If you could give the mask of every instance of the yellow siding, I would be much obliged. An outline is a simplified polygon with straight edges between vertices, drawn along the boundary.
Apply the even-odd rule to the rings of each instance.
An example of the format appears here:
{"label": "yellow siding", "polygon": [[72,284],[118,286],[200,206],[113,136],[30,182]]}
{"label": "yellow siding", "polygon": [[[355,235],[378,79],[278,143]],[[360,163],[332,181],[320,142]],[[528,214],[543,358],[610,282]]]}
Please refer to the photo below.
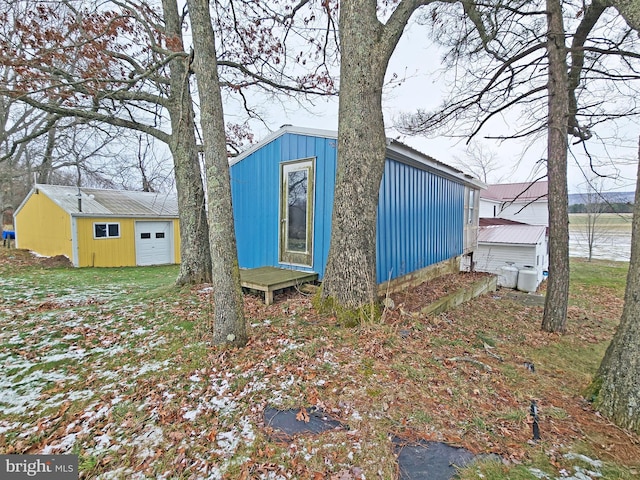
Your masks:
{"label": "yellow siding", "polygon": [[174,250],[174,263],[178,264],[181,262],[180,245],[181,240],[180,233],[179,222],[178,218],[173,220]]}
{"label": "yellow siding", "polygon": [[42,193],[33,193],[15,217],[17,244],[19,248],[31,250],[45,256],[65,255],[72,260],[72,239],[70,215]]}
{"label": "yellow siding", "polygon": [[[78,266],[83,267],[107,267],[136,266],[134,239],[134,229],[135,221],[131,218],[77,217],[76,222],[77,228]],[[94,239],[94,223],[119,223],[120,238],[102,238]]]}
{"label": "yellow siding", "polygon": [[[28,249],[45,256],[65,255],[73,261],[73,238],[72,227],[75,223],[76,234],[77,267],[112,267],[136,265],[135,239],[135,218],[75,217],[72,222],[71,216],[44,194],[32,194],[15,217],[17,244],[19,248]],[[94,223],[118,223],[120,227],[120,238],[94,238]],[[173,218],[174,263],[180,263],[180,243],[179,220]],[[145,218],[144,220],[167,220],[161,219]]]}
{"label": "yellow siding", "polygon": [[[136,266],[135,240],[135,221],[141,219],[129,218],[80,217],[76,219],[78,252],[78,267],[105,267]],[[119,223],[120,238],[94,238],[94,223]],[[180,263],[180,249],[179,220],[173,220],[174,252],[175,263]],[[145,218],[144,220],[164,220],[160,219]]]}

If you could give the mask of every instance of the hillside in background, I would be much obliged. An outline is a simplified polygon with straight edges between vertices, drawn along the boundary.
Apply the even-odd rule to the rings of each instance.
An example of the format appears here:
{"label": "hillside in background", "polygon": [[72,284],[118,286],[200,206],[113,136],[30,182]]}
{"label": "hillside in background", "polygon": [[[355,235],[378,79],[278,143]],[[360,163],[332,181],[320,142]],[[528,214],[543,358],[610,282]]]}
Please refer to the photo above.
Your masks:
{"label": "hillside in background", "polygon": [[[602,192],[601,196],[602,195],[607,202],[612,203],[628,203],[633,204],[635,195],[635,192]],[[570,207],[571,205],[582,204],[587,203],[589,194],[583,193],[575,193],[573,194],[569,194],[568,198]]]}

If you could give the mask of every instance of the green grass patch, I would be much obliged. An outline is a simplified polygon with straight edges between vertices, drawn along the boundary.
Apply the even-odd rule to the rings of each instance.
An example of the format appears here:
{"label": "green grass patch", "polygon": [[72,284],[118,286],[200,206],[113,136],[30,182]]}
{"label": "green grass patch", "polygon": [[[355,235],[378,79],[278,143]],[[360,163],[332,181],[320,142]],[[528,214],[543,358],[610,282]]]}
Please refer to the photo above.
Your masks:
{"label": "green grass patch", "polygon": [[600,289],[611,289],[618,295],[624,295],[628,266],[628,262],[619,262],[600,260],[593,260],[589,262],[583,259],[572,258],[570,266],[571,277],[571,281],[570,285],[572,294],[581,295],[586,291],[597,295]]}

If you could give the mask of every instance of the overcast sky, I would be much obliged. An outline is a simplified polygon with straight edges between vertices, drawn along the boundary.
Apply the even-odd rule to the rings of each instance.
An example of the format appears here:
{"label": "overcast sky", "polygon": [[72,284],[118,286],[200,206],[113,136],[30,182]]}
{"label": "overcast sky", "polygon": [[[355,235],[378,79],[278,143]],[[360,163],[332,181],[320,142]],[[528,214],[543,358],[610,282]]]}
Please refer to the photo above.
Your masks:
{"label": "overcast sky", "polygon": [[[428,44],[426,28],[412,23],[405,32],[391,61],[387,77],[391,78],[394,73],[405,80],[400,84],[387,89],[383,101],[386,126],[392,126],[394,117],[403,112],[410,112],[419,107],[427,109],[437,107],[446,95],[447,87],[440,73],[440,61],[441,53],[438,48]],[[504,182],[528,181],[541,175],[539,170],[535,170],[536,162],[546,157],[546,139],[542,138],[532,145],[531,140],[524,142],[514,140],[500,143],[489,140],[481,140],[484,147],[494,152],[502,168],[495,174],[494,181],[499,178]],[[600,159],[611,158],[616,165],[600,171],[609,175],[619,168],[622,177],[617,181],[607,180],[605,190],[630,191],[634,190],[640,125],[629,122],[622,129],[615,132],[616,137],[626,137],[626,144],[620,145],[620,140],[610,141],[603,147],[596,139],[590,142],[590,151]],[[314,106],[307,110],[289,105],[286,112],[272,104],[267,106],[270,131],[277,130],[282,124],[291,124],[295,126],[337,130],[338,122],[338,99],[316,101]],[[466,148],[464,140],[449,139],[442,137],[434,138],[398,136],[397,132],[389,129],[387,134],[443,162],[454,164],[456,157],[464,159]],[[569,161],[569,189],[572,194],[584,191],[584,178],[576,162],[586,163],[584,155]],[[479,136],[503,134],[506,127],[499,121],[495,121]],[[257,140],[265,137],[269,132],[266,127],[257,125],[255,129]],[[612,131],[596,131],[602,137],[613,136]],[[517,118],[504,118],[503,122],[515,122]]]}

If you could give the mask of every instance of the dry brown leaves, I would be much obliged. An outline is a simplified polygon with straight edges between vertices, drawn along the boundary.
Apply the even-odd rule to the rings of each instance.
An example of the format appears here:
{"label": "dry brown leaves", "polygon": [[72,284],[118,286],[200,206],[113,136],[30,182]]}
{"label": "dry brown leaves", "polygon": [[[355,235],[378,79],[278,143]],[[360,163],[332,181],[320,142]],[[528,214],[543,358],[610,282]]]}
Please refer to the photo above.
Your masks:
{"label": "dry brown leaves", "polygon": [[[539,331],[543,307],[524,306],[509,299],[501,292],[476,299],[454,310],[435,317],[423,318],[417,312],[430,301],[477,280],[479,275],[451,275],[394,295],[395,309],[386,313],[386,325],[365,327],[343,333],[346,342],[326,342],[324,349],[341,368],[323,386],[304,397],[308,406],[320,401],[347,422],[365,431],[366,418],[385,418],[395,425],[392,433],[408,438],[446,441],[478,453],[495,453],[518,464],[541,449],[551,452],[562,450],[581,441],[589,443],[605,459],[612,459],[626,465],[637,465],[640,458],[639,438],[622,431],[598,415],[580,394],[587,387],[582,378],[557,367],[541,353],[562,341],[600,345],[614,333],[611,324],[599,321],[592,308],[574,307],[569,308],[569,333],[564,337]],[[295,293],[280,296],[274,305],[265,308],[259,297],[247,297],[247,311],[252,319],[267,319],[279,314],[294,314],[304,320],[308,338],[330,332],[336,327],[330,319],[321,317],[310,306],[308,299]],[[298,353],[294,373],[305,381],[316,379],[312,359]],[[532,419],[529,413],[530,401],[538,402],[543,440],[538,444],[532,444]],[[603,303],[614,316],[621,308],[622,300],[612,295],[602,295]],[[532,373],[524,364],[534,356],[536,369]],[[263,338],[261,326],[261,349],[271,342]],[[353,411],[364,420],[353,422]],[[495,345],[487,345],[485,336]]]}

